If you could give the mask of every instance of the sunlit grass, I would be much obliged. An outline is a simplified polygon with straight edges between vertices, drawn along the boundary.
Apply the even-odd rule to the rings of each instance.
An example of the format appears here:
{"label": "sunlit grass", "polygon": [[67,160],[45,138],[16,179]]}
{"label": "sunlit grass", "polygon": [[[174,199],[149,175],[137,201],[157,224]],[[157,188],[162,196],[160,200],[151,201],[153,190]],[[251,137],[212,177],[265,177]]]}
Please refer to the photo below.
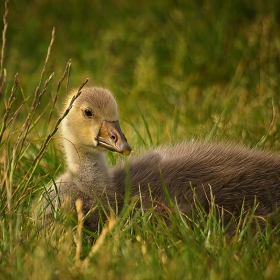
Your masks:
{"label": "sunlit grass", "polygon": [[[124,209],[119,211],[118,217],[111,216],[106,226],[97,233],[90,233],[82,228],[81,212],[78,219],[65,210],[58,213],[52,221],[44,220],[36,204],[46,188],[63,169],[63,154],[59,148],[60,137],[57,132],[62,114],[60,104],[70,88],[83,86],[83,82],[90,76],[89,84],[109,87],[116,95],[119,105],[122,128],[135,153],[163,144],[172,144],[182,140],[201,139],[208,141],[231,141],[252,147],[265,148],[276,152],[279,148],[279,84],[278,61],[279,43],[278,24],[275,14],[262,12],[260,4],[253,4],[250,17],[248,10],[238,10],[234,3],[227,4],[212,0],[208,5],[191,3],[174,5],[169,1],[159,4],[151,2],[143,4],[143,11],[127,1],[123,1],[124,12],[115,4],[105,9],[101,1],[91,10],[98,13],[90,18],[103,28],[101,32],[90,22],[97,34],[92,44],[77,35],[74,24],[69,27],[75,40],[69,43],[69,49],[76,54],[71,63],[60,46],[65,38],[58,32],[57,38],[48,29],[45,41],[50,41],[49,48],[42,39],[26,40],[21,48],[11,43],[6,46],[1,66],[2,94],[0,98],[0,262],[0,278],[7,279],[209,279],[278,279],[280,275],[280,241],[279,228],[258,227],[258,219],[245,213],[241,220],[232,220],[238,230],[230,235],[217,214],[218,209],[212,207],[209,216],[197,204],[195,215],[186,218],[176,210],[176,204],[169,206],[174,210],[164,219],[153,210],[135,209],[135,201],[128,200]],[[43,11],[49,14],[50,18],[55,17],[60,2],[50,3],[47,10],[44,4],[38,4],[38,16]],[[121,157],[109,152],[107,158],[113,166]],[[69,16],[74,11],[72,2],[63,11]],[[10,2],[10,11],[12,20],[17,7]],[[78,7],[87,15],[89,7],[80,3]],[[24,40],[18,33],[10,42]],[[31,42],[34,52],[26,59]],[[108,18],[105,22],[100,11],[107,13]],[[28,30],[37,28],[36,23],[29,25]],[[22,56],[22,65],[14,62]],[[250,223],[254,218],[256,222],[252,228]],[[18,21],[24,22],[25,15]],[[7,69],[4,82],[4,69]]]}

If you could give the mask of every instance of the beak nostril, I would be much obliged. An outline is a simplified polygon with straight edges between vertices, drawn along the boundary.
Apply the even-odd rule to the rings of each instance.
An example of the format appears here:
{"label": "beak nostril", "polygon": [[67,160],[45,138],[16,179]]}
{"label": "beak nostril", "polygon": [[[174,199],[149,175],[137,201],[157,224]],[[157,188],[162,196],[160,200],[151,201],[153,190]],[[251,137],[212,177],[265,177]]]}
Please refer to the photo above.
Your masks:
{"label": "beak nostril", "polygon": [[120,127],[118,121],[114,121],[110,122],[106,121],[103,121],[99,132],[97,136],[98,144],[98,145],[107,149],[108,150],[114,151],[120,153],[124,155],[129,155],[132,149],[131,148],[127,142],[126,138],[122,132]]}
{"label": "beak nostril", "polygon": [[117,137],[115,135],[111,135],[111,139],[114,141],[117,141]]}

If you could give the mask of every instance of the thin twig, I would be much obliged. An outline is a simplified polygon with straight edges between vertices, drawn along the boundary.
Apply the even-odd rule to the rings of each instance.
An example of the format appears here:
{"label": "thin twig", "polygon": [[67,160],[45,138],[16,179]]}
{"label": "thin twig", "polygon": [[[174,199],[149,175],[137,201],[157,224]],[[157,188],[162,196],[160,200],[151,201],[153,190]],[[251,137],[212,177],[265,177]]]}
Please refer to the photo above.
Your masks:
{"label": "thin twig", "polygon": [[18,137],[18,144],[17,142],[15,146],[17,150],[20,141],[22,143],[18,154],[22,153],[21,152],[27,135],[30,131],[30,126],[34,117],[37,108],[40,102],[42,96],[46,90],[47,86],[49,82],[52,78],[53,76],[53,72],[50,76],[46,81],[45,84],[43,91],[40,94],[40,89],[42,82],[43,77],[45,72],[46,66],[50,56],[51,50],[54,40],[55,29],[53,27],[51,40],[48,48],[46,57],[42,72],[41,73],[39,84],[36,88],[32,104],[28,115],[23,126],[22,127]]}
{"label": "thin twig", "polygon": [[41,149],[40,150],[34,160],[31,166],[24,177],[22,181],[18,186],[13,195],[17,192],[20,187],[22,182],[28,177],[27,181],[23,190],[25,190],[27,187],[32,178],[32,176],[38,164],[46,151],[46,149],[50,142],[52,138],[58,130],[59,126],[63,119],[67,116],[71,109],[75,100],[80,96],[82,88],[83,88],[88,81],[88,77],[81,85],[78,90],[77,92],[72,98],[69,105],[62,116],[58,119],[54,128],[50,134],[47,137],[42,145]]}
{"label": "thin twig", "polygon": [[50,43],[48,47],[47,54],[41,75],[38,87],[39,89],[41,86],[42,82],[46,67],[47,64],[49,59],[50,55],[54,40],[55,34],[55,28],[53,28],[52,33],[52,35]]}
{"label": "thin twig", "polygon": [[69,90],[69,84],[71,71],[71,67],[69,67],[67,72],[68,76],[67,74],[66,87],[66,94],[68,94]]}
{"label": "thin twig", "polygon": [[68,72],[70,67],[71,67],[71,59],[69,59],[67,63],[63,74],[61,79],[59,81],[57,87],[57,92],[59,91],[61,84],[65,78]]}
{"label": "thin twig", "polygon": [[[41,93],[40,94],[38,90],[37,92],[38,86],[35,93],[35,95],[32,106],[30,110],[30,112],[23,127],[23,131],[21,132],[24,132],[23,137],[21,137],[21,146],[19,150],[19,154],[22,151],[25,139],[26,139],[27,135],[34,126],[34,124],[31,126],[32,121],[34,117],[36,111],[40,103],[41,99],[43,95],[46,91],[49,83],[53,77],[54,75],[54,73],[52,73],[46,81],[43,89]],[[17,146],[16,147],[17,149]]]}
{"label": "thin twig", "polygon": [[11,92],[10,97],[8,99],[6,107],[5,113],[2,120],[2,126],[0,130],[0,143],[1,143],[4,132],[6,129],[8,125],[7,120],[12,106],[16,99],[15,97],[15,93],[17,88],[18,82],[18,74],[16,74],[15,77],[13,86]]}
{"label": "thin twig", "polygon": [[9,7],[9,0],[6,0],[5,3],[5,11],[3,17],[3,23],[4,25],[2,33],[2,46],[1,51],[0,70],[0,84],[1,82],[0,91],[0,98],[1,96],[3,87],[6,81],[6,72],[4,68],[4,60],[5,52],[6,38],[6,34],[8,26],[7,18],[9,10],[8,5]]}
{"label": "thin twig", "polygon": [[55,97],[53,103],[52,108],[51,108],[48,120],[48,122],[49,124],[53,113],[53,110],[56,104],[58,97],[58,93],[60,89],[60,87],[66,76],[68,72],[70,67],[71,67],[71,58],[67,63],[64,71],[62,76],[57,85],[57,89]]}

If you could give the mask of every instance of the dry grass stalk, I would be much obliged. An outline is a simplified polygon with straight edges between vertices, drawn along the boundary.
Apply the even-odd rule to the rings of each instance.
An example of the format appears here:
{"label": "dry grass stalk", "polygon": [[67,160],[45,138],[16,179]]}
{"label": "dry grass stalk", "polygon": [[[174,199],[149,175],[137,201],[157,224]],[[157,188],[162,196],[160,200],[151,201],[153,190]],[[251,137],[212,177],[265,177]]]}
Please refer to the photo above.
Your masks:
{"label": "dry grass stalk", "polygon": [[84,214],[82,210],[82,201],[81,199],[77,199],[75,203],[78,216],[77,235],[74,239],[76,244],[76,250],[75,261],[75,265],[76,267],[80,267],[81,263],[81,259],[82,243],[82,231]]}
{"label": "dry grass stalk", "polygon": [[101,233],[99,237],[96,241],[94,245],[92,246],[91,250],[88,255],[83,261],[81,264],[81,267],[83,270],[88,268],[89,263],[93,256],[97,253],[104,243],[105,239],[110,232],[112,231],[116,224],[116,218],[114,214],[115,213],[111,213],[110,218],[109,217],[107,224],[106,222],[106,226],[104,226]]}
{"label": "dry grass stalk", "polygon": [[8,8],[9,4],[9,0],[6,0],[5,3],[5,11],[3,17],[3,23],[4,25],[2,33],[2,46],[1,51],[0,70],[0,98],[1,96],[3,87],[6,81],[6,71],[4,68],[5,47],[6,43],[6,34],[8,26],[7,18],[9,10]]}

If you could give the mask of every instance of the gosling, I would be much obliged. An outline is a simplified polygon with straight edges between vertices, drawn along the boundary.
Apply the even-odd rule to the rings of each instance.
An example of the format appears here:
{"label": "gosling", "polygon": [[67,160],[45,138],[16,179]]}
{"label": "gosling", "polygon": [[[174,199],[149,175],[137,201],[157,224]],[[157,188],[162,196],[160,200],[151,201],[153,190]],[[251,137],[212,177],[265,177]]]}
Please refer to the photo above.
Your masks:
{"label": "gosling", "polygon": [[[184,142],[171,147],[161,147],[147,152],[140,157],[132,158],[126,163],[120,163],[113,168],[109,168],[105,156],[105,151],[110,150],[126,155],[130,155],[131,149],[119,125],[117,102],[110,91],[100,88],[84,88],[69,113],[62,122],[61,130],[67,165],[66,172],[56,180],[50,191],[50,197],[64,202],[68,196],[73,203],[78,197],[82,200],[84,214],[89,212],[100,202],[105,210],[123,208],[126,186],[130,187],[131,197],[138,197],[141,202],[141,206],[148,209],[152,207],[161,215],[165,216],[173,203],[184,215],[191,215],[198,204],[209,213],[212,203],[222,213],[226,223],[230,221],[232,217],[238,218],[242,210],[248,211],[256,206],[255,215],[267,217],[279,207],[280,199],[280,183],[279,179],[280,165],[280,157],[263,151],[253,150],[232,145],[198,142]],[[100,215],[99,211],[93,211],[86,220],[85,226],[96,232]],[[65,104],[65,109],[70,104],[71,93]]]}
{"label": "gosling", "polygon": [[[84,215],[87,213],[100,202],[107,210],[109,206],[107,200],[113,198],[115,192],[109,168],[106,160],[105,153],[108,150],[115,151],[124,155],[130,155],[131,148],[121,130],[118,119],[118,109],[116,101],[112,93],[105,89],[94,87],[89,87],[82,90],[81,94],[75,101],[67,116],[62,120],[61,127],[61,136],[65,154],[67,167],[65,173],[55,180],[55,184],[50,187],[48,191],[47,206],[47,216],[51,213],[57,202],[63,203],[70,200],[73,209],[76,200],[79,199],[82,201]],[[96,210],[86,221],[87,228],[96,229],[99,222],[99,215]],[[63,112],[67,109],[75,92],[74,90],[66,100]]]}

